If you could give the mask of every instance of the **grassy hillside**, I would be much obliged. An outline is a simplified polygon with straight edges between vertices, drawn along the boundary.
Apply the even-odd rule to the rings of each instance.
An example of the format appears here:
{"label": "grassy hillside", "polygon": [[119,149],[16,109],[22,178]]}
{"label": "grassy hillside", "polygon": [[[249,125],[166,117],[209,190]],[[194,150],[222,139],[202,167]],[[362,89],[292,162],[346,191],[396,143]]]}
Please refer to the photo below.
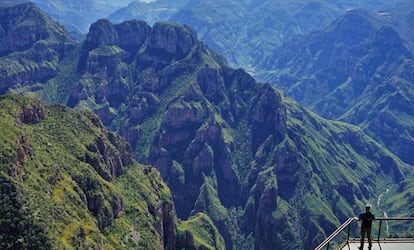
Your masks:
{"label": "grassy hillside", "polygon": [[75,111],[59,105],[48,106],[35,99],[10,95],[0,96],[1,130],[0,172],[1,184],[1,208],[0,223],[2,227],[0,235],[2,249],[15,248],[47,249],[52,247],[65,249],[90,248],[120,249],[124,248],[159,249],[175,247],[176,241],[176,216],[169,189],[161,179],[158,171],[153,168],[135,164],[131,157],[129,146],[118,136],[106,130],[95,115],[89,112]]}

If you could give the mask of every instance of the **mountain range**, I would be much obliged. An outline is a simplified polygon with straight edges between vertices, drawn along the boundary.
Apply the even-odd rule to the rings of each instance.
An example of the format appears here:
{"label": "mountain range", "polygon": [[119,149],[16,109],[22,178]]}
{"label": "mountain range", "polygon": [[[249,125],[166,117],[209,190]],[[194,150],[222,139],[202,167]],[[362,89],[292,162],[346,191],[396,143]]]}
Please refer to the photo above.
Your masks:
{"label": "mountain range", "polygon": [[412,111],[413,103],[413,76],[414,68],[412,55],[406,47],[398,32],[382,20],[381,16],[371,15],[365,11],[350,11],[325,29],[285,43],[281,48],[277,48],[263,61],[263,67],[269,70],[260,77],[274,83],[292,97],[319,114],[327,118],[341,120],[358,125],[378,141],[385,145],[407,163],[414,164],[414,159],[411,152],[414,145],[414,115]]}
{"label": "mountain range", "polygon": [[[1,167],[3,211],[13,211],[12,215],[2,212],[1,225],[9,225],[12,217],[37,232],[34,243],[26,243],[29,232],[16,230],[1,233],[4,245],[14,247],[44,244],[71,248],[134,247],[161,249],[312,249],[347,218],[358,213],[365,202],[378,202],[376,208],[379,213],[385,211],[391,216],[412,216],[413,168],[364,132],[365,128],[340,121],[327,120],[301,106],[294,100],[270,84],[258,82],[242,69],[234,69],[227,65],[224,58],[204,44],[191,26],[157,21],[151,26],[144,21],[132,20],[116,24],[103,18],[92,24],[83,42],[73,42],[63,28],[33,4],[2,4],[0,10],[2,50],[0,60],[3,70],[0,76],[0,103],[2,138]],[[361,32],[342,43],[343,68],[359,56],[359,50],[379,52],[371,58],[386,58],[391,64],[379,67],[386,72],[410,67],[411,55],[393,28],[377,26],[375,17],[366,17],[359,11],[350,11],[326,29],[309,35],[315,38],[291,44],[312,52],[320,47],[306,47],[322,35],[327,40],[339,41],[349,26],[339,24],[356,21]],[[282,66],[291,65],[287,79],[295,79],[296,73],[311,72],[304,64],[307,53],[288,56],[290,44],[285,44],[283,53],[275,51],[275,60],[263,60],[276,71],[266,76],[276,83],[281,79]],[[342,79],[342,75],[322,70],[327,63],[321,59],[317,73]],[[386,110],[392,110],[394,102],[384,102]],[[402,69],[401,79],[411,80],[406,75]],[[369,29],[375,32],[364,38]],[[405,105],[405,98],[397,98]],[[378,115],[371,111],[373,119]]]}
{"label": "mountain range", "polygon": [[269,50],[298,35],[305,35],[312,31],[321,29],[343,14],[346,10],[364,8],[372,11],[376,11],[388,5],[392,5],[394,1],[308,1],[304,0],[286,1],[277,1],[271,0],[259,1],[255,0],[229,1],[187,0],[178,2],[181,4],[170,3],[171,1],[158,0],[150,3],[135,2],[118,10],[107,18],[116,23],[134,18],[151,22],[168,20],[189,25],[195,29],[202,40],[211,48],[223,55],[232,66],[245,68],[253,73],[260,72],[262,68],[256,67]]}
{"label": "mountain range", "polygon": [[[192,26],[207,45],[224,56],[232,66],[245,68],[252,73],[259,73],[262,68],[256,67],[269,50],[298,35],[305,35],[312,31],[322,29],[347,10],[360,8],[383,13],[391,13],[396,25],[409,32],[410,15],[406,8],[411,2],[407,0],[379,1],[366,0],[362,1],[309,1],[305,0],[285,1],[266,0],[262,1],[253,0],[233,1],[183,0],[168,1],[164,0],[148,1],[133,1],[129,0],[115,1],[94,0],[80,1],[45,0],[33,0],[39,7],[58,21],[68,30],[72,38],[79,40],[83,39],[80,34],[85,34],[93,22],[101,18],[109,18],[114,24],[133,19],[143,20],[151,25],[158,21],[171,21],[186,24]],[[405,17],[409,18],[406,22],[398,22]],[[0,2],[17,2],[9,0],[0,0]],[[405,12],[406,16],[397,16]]]}

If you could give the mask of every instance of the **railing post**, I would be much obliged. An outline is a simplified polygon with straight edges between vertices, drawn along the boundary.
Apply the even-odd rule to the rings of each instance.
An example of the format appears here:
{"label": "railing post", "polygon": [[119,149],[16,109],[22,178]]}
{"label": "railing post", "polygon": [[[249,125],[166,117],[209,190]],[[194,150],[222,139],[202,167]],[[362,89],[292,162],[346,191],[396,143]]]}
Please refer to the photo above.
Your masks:
{"label": "railing post", "polygon": [[380,218],[379,228],[378,233],[377,240],[379,243],[381,230],[382,225],[382,221]]}

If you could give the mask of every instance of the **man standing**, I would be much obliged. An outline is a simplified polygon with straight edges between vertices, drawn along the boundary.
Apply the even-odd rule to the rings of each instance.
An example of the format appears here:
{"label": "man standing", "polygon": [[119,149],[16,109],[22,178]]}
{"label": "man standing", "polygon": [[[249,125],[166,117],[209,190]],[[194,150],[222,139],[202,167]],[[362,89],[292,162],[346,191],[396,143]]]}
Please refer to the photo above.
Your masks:
{"label": "man standing", "polygon": [[371,231],[372,221],[376,219],[375,218],[374,214],[371,213],[371,205],[367,204],[365,207],[365,212],[360,214],[358,218],[357,219],[361,221],[362,221],[360,235],[361,233],[361,238],[360,245],[359,249],[363,249],[365,233],[367,236],[369,245],[368,249],[370,249],[372,248],[371,239]]}

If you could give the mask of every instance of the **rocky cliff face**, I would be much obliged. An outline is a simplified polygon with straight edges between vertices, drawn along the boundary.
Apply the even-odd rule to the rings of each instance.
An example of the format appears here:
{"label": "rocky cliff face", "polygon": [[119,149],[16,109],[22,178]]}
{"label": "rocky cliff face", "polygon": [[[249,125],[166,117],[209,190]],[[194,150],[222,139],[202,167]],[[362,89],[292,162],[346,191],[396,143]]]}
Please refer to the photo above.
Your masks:
{"label": "rocky cliff face", "polygon": [[[372,198],[370,190],[376,185],[376,180],[365,188],[362,179],[354,180],[360,171],[374,171],[371,166],[377,166],[381,176],[393,175],[394,179],[385,178],[391,183],[404,179],[403,166],[394,156],[388,156],[379,146],[373,146],[363,134],[355,132],[353,128],[324,121],[294,105],[269,85],[258,83],[242,70],[234,70],[224,65],[219,57],[209,50],[200,42],[192,29],[174,24],[158,23],[147,30],[142,23],[136,45],[133,49],[121,46],[118,30],[128,23],[114,25],[103,19],[91,26],[91,32],[83,46],[85,61],[81,58],[78,65],[85,63],[85,68],[77,68],[83,75],[78,87],[71,92],[70,106],[91,106],[103,118],[106,125],[115,126],[131,142],[137,158],[156,167],[171,188],[174,201],[179,218],[185,219],[199,212],[205,212],[209,214],[225,239],[227,247],[238,246],[234,239],[253,233],[255,237],[254,243],[258,249],[269,249],[276,245],[280,247],[293,247],[292,242],[298,242],[297,249],[316,245],[324,233],[315,229],[322,227],[328,231],[333,229],[339,220],[351,211],[356,210],[358,202]],[[242,221],[240,230],[232,231],[229,211],[235,207],[242,207],[246,215],[238,219]],[[332,215],[326,219],[322,212],[307,208],[308,202],[325,203]],[[383,153],[381,157],[371,157],[372,152],[359,148],[359,144],[368,145]],[[309,223],[297,218],[309,214],[317,214],[316,218]],[[346,205],[341,208],[334,206],[336,197],[340,197]],[[315,230],[302,240],[299,235],[311,228]],[[332,164],[343,170],[334,172],[329,168]],[[116,98],[110,96],[121,89],[123,94]],[[307,189],[309,179],[314,182],[312,190]],[[98,53],[105,55],[101,61],[95,59]],[[365,160],[352,161],[355,157],[350,155],[357,155]],[[123,88],[112,85],[121,82],[125,83]],[[83,93],[83,98],[73,98],[75,94]],[[336,145],[347,145],[347,151]],[[345,175],[337,175],[342,171],[351,172]],[[389,159],[392,163],[390,168],[386,167]],[[320,201],[325,196],[330,197],[325,201]],[[326,178],[333,181],[321,181]]]}
{"label": "rocky cliff face", "polygon": [[[17,141],[17,145],[15,155],[16,156],[8,160],[12,162],[10,167],[7,171],[9,175],[21,180],[24,174],[24,171],[22,167],[26,162],[27,159],[34,156],[35,152],[32,144],[28,140],[27,134],[21,134]],[[48,111],[47,107],[43,103],[38,102],[30,106],[23,105],[21,109],[16,112],[16,121],[17,125],[21,127],[24,124],[37,124],[42,120],[46,118]]]}
{"label": "rocky cliff face", "polygon": [[36,83],[43,83],[57,75],[59,61],[61,56],[72,47],[65,30],[58,24],[50,19],[47,15],[42,12],[32,3],[26,3],[24,4],[10,4],[2,5],[0,11],[0,25],[1,29],[0,36],[0,51],[2,72],[0,75],[0,93],[4,93],[10,88],[26,86],[37,88]]}

